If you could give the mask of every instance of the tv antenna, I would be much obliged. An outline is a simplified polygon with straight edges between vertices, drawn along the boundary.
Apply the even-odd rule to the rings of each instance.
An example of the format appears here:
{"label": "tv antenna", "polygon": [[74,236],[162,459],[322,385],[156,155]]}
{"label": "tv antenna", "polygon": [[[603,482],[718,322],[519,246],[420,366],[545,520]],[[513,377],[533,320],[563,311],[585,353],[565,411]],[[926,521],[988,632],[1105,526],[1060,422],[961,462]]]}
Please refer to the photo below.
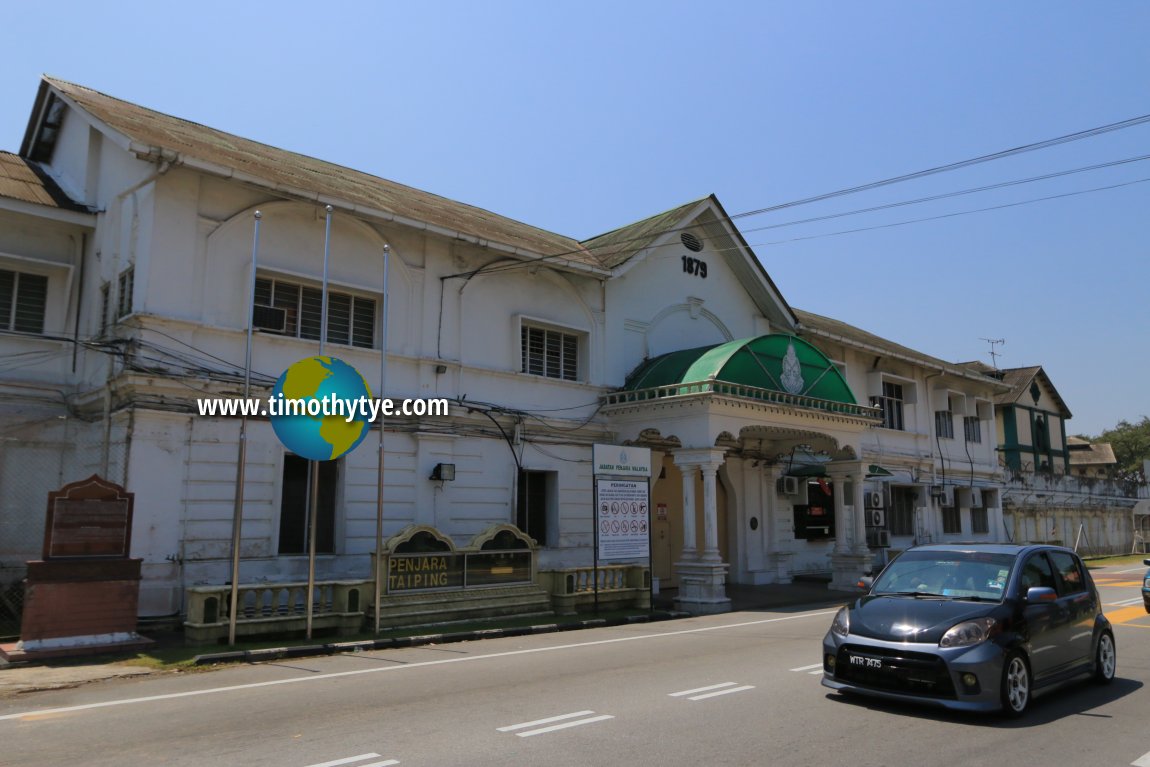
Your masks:
{"label": "tv antenna", "polygon": [[998,370],[997,357],[1002,356],[999,352],[996,351],[996,346],[1005,344],[1005,339],[980,338],[991,346],[989,354],[992,360],[992,364],[995,370]]}

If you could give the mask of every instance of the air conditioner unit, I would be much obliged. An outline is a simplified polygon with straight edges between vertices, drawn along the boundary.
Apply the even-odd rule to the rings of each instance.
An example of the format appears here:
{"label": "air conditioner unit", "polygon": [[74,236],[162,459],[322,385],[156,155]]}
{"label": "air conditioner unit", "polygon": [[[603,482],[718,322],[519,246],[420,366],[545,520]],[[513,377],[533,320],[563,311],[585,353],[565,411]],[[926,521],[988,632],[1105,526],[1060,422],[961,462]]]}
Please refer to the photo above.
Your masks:
{"label": "air conditioner unit", "polygon": [[789,495],[798,495],[800,478],[792,476],[784,476],[779,478],[777,485],[778,494]]}
{"label": "air conditioner unit", "polygon": [[880,509],[884,507],[882,491],[870,491],[865,493],[865,507],[873,509]]}
{"label": "air conditioner unit", "polygon": [[281,308],[259,305],[253,305],[252,324],[253,328],[280,333],[286,332],[286,311]]}
{"label": "air conditioner unit", "polygon": [[865,511],[865,520],[866,526],[880,528],[885,526],[885,510],[872,508]]}
{"label": "air conditioner unit", "polygon": [[866,532],[866,543],[869,548],[890,548],[890,534],[888,530],[882,529],[868,529]]}
{"label": "air conditioner unit", "polygon": [[940,497],[944,494],[945,488],[941,485],[932,485],[930,488],[930,495],[933,497]]}
{"label": "air conditioner unit", "polygon": [[985,505],[981,488],[971,488],[970,493],[971,498],[970,503],[971,508],[981,508]]}
{"label": "air conditioner unit", "polygon": [[945,486],[941,488],[943,492],[935,497],[939,499],[939,505],[943,507],[955,507],[954,486]]}

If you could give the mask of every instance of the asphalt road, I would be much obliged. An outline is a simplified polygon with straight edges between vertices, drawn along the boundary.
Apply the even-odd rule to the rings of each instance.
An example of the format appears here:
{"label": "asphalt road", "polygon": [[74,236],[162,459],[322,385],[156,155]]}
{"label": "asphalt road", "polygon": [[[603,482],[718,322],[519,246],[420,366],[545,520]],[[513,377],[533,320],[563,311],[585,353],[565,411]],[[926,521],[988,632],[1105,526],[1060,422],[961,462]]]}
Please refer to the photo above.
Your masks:
{"label": "asphalt road", "polygon": [[1115,627],[1119,678],[1107,688],[1084,683],[1038,700],[1022,721],[945,713],[919,707],[846,699],[820,686],[820,643],[834,610],[744,612],[667,622],[236,667],[202,674],[166,675],[23,695],[0,702],[0,765],[274,765],[278,767],[382,767],[386,765],[838,765],[1073,764],[1150,766],[1150,733],[1145,717],[1150,669],[1150,619],[1136,597],[1144,568],[1127,565],[1094,572]]}

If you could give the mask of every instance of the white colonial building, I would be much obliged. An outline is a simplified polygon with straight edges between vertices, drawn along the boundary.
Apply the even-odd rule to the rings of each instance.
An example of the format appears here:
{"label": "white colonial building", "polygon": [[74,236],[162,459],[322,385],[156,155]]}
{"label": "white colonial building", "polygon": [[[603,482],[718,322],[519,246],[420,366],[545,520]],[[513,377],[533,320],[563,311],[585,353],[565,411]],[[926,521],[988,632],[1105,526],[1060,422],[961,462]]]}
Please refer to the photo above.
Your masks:
{"label": "white colonial building", "polygon": [[[593,549],[591,447],[597,443],[645,446],[654,450],[650,568],[662,588],[677,588],[681,607],[700,612],[727,610],[725,584],[787,583],[798,574],[830,574],[836,587],[849,586],[890,548],[931,540],[1004,538],[993,403],[1009,386],[968,367],[949,364],[832,319],[791,308],[713,195],[584,242],[548,232],[464,204],[152,111],[73,84],[47,78],[41,83],[20,154],[0,156],[0,576],[0,591],[19,579],[23,561],[39,557],[46,492],[96,472],[136,493],[131,555],[144,558],[141,615],[180,614],[188,588],[229,580],[239,420],[197,415],[198,398],[240,394],[251,305],[254,301],[253,382],[259,395],[293,362],[317,353],[326,226],[331,215],[326,352],[356,367],[378,392],[381,366],[384,246],[390,248],[385,397],[449,399],[448,416],[392,418],[385,425],[385,536],[416,524],[461,545],[496,525],[514,525],[537,541],[540,571],[588,565]],[[307,462],[287,452],[265,419],[250,422],[243,499],[241,582],[306,579]],[[317,578],[368,577],[375,544],[377,464],[375,436],[320,471]],[[255,212],[261,213],[254,296],[249,294]],[[431,479],[438,465],[454,466],[454,480]]]}

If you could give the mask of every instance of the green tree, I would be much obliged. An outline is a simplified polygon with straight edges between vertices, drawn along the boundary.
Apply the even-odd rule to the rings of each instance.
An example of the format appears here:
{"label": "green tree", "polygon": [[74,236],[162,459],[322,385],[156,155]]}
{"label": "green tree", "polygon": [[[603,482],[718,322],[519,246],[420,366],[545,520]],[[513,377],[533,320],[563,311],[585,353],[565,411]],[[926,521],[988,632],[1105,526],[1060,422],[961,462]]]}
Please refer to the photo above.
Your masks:
{"label": "green tree", "polygon": [[1119,478],[1138,478],[1145,482],[1146,478],[1142,473],[1143,461],[1150,458],[1150,417],[1145,416],[1138,422],[1133,424],[1125,420],[1120,421],[1114,428],[1105,431],[1097,437],[1089,438],[1091,442],[1110,443],[1117,461],[1116,474]]}

